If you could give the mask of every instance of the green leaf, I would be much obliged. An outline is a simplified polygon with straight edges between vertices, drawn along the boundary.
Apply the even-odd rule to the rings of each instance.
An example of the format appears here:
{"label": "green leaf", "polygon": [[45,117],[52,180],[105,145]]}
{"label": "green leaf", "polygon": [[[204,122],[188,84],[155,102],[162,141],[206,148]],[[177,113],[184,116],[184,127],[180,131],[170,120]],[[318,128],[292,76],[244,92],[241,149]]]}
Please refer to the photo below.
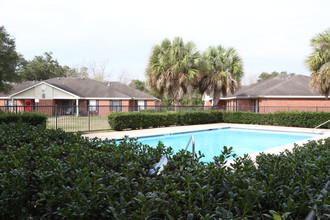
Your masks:
{"label": "green leaf", "polygon": [[167,218],[170,220],[174,220],[174,219],[170,214],[166,213]]}
{"label": "green leaf", "polygon": [[271,213],[274,220],[282,220],[281,215],[277,212],[273,210],[268,211]]}

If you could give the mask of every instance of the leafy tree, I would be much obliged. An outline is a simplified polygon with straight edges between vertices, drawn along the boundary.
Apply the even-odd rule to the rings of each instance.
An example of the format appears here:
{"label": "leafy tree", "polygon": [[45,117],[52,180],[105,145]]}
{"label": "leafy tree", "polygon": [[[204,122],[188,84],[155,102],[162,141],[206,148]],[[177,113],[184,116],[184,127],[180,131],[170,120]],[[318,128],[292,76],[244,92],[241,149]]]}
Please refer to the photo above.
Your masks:
{"label": "leafy tree", "polygon": [[209,47],[203,54],[202,60],[201,64],[203,64],[201,70],[199,74],[199,89],[202,95],[205,93],[213,98],[213,104],[216,105],[219,101],[221,94],[225,97],[230,90],[233,94],[239,86],[241,79],[244,75],[243,70],[243,64],[242,60],[239,56],[234,48],[229,48],[227,49],[221,46],[216,47]]}
{"label": "leafy tree", "polygon": [[311,85],[315,90],[319,91],[327,97],[329,96],[330,90],[330,28],[325,31],[319,34],[312,38],[311,42],[311,46],[313,50],[312,54],[305,60],[305,62],[309,70],[312,72],[311,77]]}
{"label": "leafy tree", "polygon": [[204,104],[204,100],[203,102],[202,96],[199,92],[198,90],[195,90],[193,94],[194,95],[188,95],[190,96],[186,97],[182,100],[182,104],[188,106],[203,106]]}
{"label": "leafy tree", "polygon": [[146,72],[147,84],[151,89],[156,91],[162,96],[167,97],[172,96],[176,106],[181,104],[181,100],[184,94],[190,93],[193,89],[193,84],[196,74],[199,70],[197,63],[200,55],[197,51],[194,43],[190,42],[184,43],[182,39],[177,37],[172,40],[164,39],[161,44],[153,47]]}
{"label": "leafy tree", "polygon": [[23,57],[16,52],[16,47],[14,38],[11,37],[6,31],[4,27],[5,26],[0,26],[0,92],[7,92],[11,87],[10,83],[13,82],[19,81],[19,76],[16,70],[17,70],[18,65],[24,60]]}
{"label": "leafy tree", "polygon": [[[183,96],[181,100],[182,107],[183,106],[203,106],[204,103],[202,99],[202,95],[197,91],[199,90],[196,90],[192,93],[194,94],[188,94]],[[157,97],[161,99],[161,105],[164,106],[173,106],[174,98],[170,96],[166,97],[168,98],[162,97]]]}
{"label": "leafy tree", "polygon": [[22,67],[20,71],[21,76],[26,80],[35,80],[39,81],[48,79],[56,77],[65,77],[68,71],[69,66],[65,68],[60,65],[57,60],[54,60],[52,56],[52,52],[46,52],[41,56],[35,56],[35,57],[32,61],[28,61],[27,64]]}
{"label": "leafy tree", "polygon": [[266,79],[280,75],[295,75],[295,73],[292,73],[288,74],[287,71],[278,72],[274,71],[271,73],[263,72],[259,75],[257,83],[258,82],[260,82]]}
{"label": "leafy tree", "polygon": [[172,106],[173,104],[173,97],[169,96],[167,97],[163,97],[159,98],[161,99],[161,105],[164,106]]}
{"label": "leafy tree", "polygon": [[148,90],[147,89],[144,81],[141,81],[137,79],[133,80],[132,80],[130,84],[129,85],[129,86],[139,90],[143,92],[148,92]]}
{"label": "leafy tree", "polygon": [[63,66],[65,74],[68,77],[79,77],[88,78],[89,76],[88,72],[88,68],[86,67],[82,67],[78,69],[79,68],[71,68],[67,66]]}

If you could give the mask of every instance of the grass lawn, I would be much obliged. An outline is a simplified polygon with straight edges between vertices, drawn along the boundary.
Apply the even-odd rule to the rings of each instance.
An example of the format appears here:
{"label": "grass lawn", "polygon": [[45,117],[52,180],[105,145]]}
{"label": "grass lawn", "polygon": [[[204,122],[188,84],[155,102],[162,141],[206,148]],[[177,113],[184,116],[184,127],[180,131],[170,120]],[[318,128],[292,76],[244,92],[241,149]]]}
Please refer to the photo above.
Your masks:
{"label": "grass lawn", "polygon": [[85,116],[62,116],[58,117],[49,117],[48,119],[47,128],[61,128],[66,131],[71,132],[80,131],[101,130],[111,129],[109,124],[108,123],[107,116],[89,116],[91,117]]}

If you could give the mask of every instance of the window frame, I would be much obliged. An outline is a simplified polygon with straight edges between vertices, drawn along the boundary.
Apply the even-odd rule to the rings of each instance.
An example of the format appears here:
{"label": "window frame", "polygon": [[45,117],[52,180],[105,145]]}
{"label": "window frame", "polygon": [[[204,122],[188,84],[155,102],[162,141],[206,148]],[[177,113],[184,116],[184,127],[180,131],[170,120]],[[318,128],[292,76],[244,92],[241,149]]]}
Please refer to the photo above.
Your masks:
{"label": "window frame", "polygon": [[[99,111],[99,100],[92,99],[94,100],[88,100],[88,111],[90,112],[94,112],[98,113]],[[91,102],[95,102],[95,104],[93,103],[92,105]]]}
{"label": "window frame", "polygon": [[122,100],[110,100],[110,111],[113,112],[121,112],[122,110]]}
{"label": "window frame", "polygon": [[5,104],[7,111],[13,112],[17,111],[17,100],[13,99],[6,99],[5,102]]}

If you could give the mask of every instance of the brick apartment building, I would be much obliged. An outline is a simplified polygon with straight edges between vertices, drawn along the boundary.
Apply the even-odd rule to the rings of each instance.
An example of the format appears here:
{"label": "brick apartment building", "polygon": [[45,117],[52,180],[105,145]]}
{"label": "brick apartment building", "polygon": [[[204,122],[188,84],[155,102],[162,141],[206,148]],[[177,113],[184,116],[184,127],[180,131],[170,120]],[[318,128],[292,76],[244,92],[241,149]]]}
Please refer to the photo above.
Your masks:
{"label": "brick apartment building", "polygon": [[[236,94],[230,94],[225,97],[221,97],[220,101],[214,105],[218,108],[224,110],[239,111],[269,112],[282,111],[330,111],[330,100],[326,99],[324,95],[312,90],[309,85],[310,83],[310,77],[303,75],[279,75],[248,86],[243,86],[234,93]],[[213,106],[213,98],[205,95],[203,97],[205,107]]]}
{"label": "brick apartment building", "polygon": [[12,111],[16,110],[29,112],[35,110],[43,112],[49,115],[54,115],[59,108],[54,108],[54,106],[60,106],[60,115],[86,115],[88,111],[94,115],[106,115],[114,111],[135,111],[153,108],[160,105],[160,100],[150,95],[128,86],[119,82],[101,82],[87,78],[66,77],[62,78],[54,78],[38,82],[25,82],[13,85],[12,89],[8,94],[0,93],[0,106],[4,107]]}

